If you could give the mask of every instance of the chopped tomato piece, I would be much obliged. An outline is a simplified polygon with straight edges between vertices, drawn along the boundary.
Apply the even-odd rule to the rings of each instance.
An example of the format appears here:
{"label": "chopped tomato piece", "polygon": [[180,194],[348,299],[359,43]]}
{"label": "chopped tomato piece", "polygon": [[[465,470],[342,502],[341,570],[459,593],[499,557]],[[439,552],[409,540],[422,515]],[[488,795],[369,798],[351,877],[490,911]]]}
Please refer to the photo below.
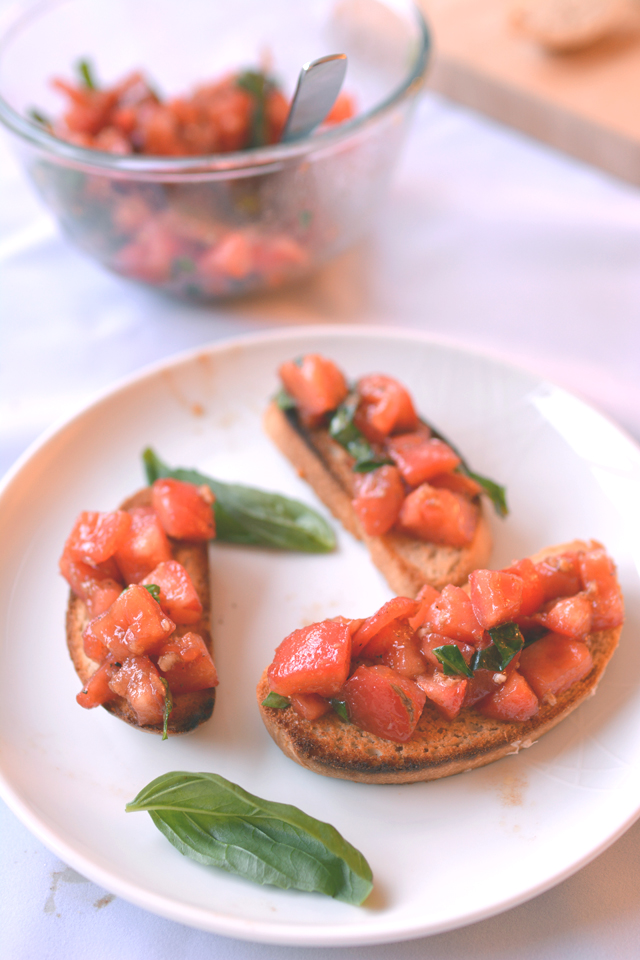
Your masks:
{"label": "chopped tomato piece", "polygon": [[415,679],[418,684],[425,693],[428,699],[433,702],[444,716],[448,719],[453,719],[458,715],[463,704],[468,683],[467,679],[454,676],[447,676],[439,670],[435,670],[430,674],[424,674]]}
{"label": "chopped tomato piece", "polygon": [[398,518],[405,496],[405,490],[397,467],[384,465],[364,474],[354,474],[355,497],[352,501],[352,505],[365,533],[371,536],[379,536],[389,531]]}
{"label": "chopped tomato piece", "polygon": [[406,497],[401,509],[397,524],[399,531],[422,540],[458,548],[468,545],[472,540],[476,529],[478,518],[478,508],[466,498],[447,489],[437,489],[425,483],[420,486]]}
{"label": "chopped tomato piece", "polygon": [[166,534],[153,508],[149,507],[141,507],[130,509],[131,526],[128,533],[116,552],[115,558],[122,575],[127,583],[138,583],[162,562],[172,560],[172,551]]}
{"label": "chopped tomato piece", "polygon": [[396,597],[386,603],[373,615],[363,621],[357,630],[353,633],[352,644],[352,657],[358,656],[371,639],[386,625],[399,618],[405,618],[415,614],[418,605],[416,601],[405,597]]}
{"label": "chopped tomato piece", "polygon": [[515,670],[508,678],[495,692],[476,704],[476,709],[483,715],[496,720],[513,721],[524,721],[531,718],[538,711],[538,699],[524,677]]}
{"label": "chopped tomato piece", "polygon": [[[492,671],[485,669],[476,669],[472,678],[469,678],[463,706],[465,707],[474,705],[490,694],[496,691],[500,685],[500,681],[504,682],[503,678],[505,674],[497,674]],[[504,673],[508,676],[510,672],[511,664]]]}
{"label": "chopped tomato piece", "polygon": [[123,591],[107,611],[91,621],[90,627],[93,637],[100,641],[118,658],[125,658],[135,655],[155,653],[175,629],[175,623],[167,617],[159,605],[143,586],[133,585]]}
{"label": "chopped tomato piece", "polygon": [[102,663],[109,655],[109,650],[105,643],[92,631],[92,624],[97,620],[94,617],[87,625],[83,633],[83,648],[86,656],[98,663]]}
{"label": "chopped tomato piece", "polygon": [[461,472],[451,471],[452,472],[441,473],[434,476],[429,480],[430,485],[437,488],[444,488],[464,496],[470,499],[474,499],[482,493],[482,487],[474,480]]}
{"label": "chopped tomato piece", "polygon": [[60,571],[70,585],[74,593],[84,601],[90,618],[94,617],[105,611],[117,597],[123,588],[123,584],[118,579],[120,575],[116,563],[110,560],[96,566],[79,561],[72,561],[66,553],[60,558]]}
{"label": "chopped tomato piece", "polygon": [[332,708],[327,699],[316,694],[311,693],[303,694],[298,693],[290,695],[290,701],[292,706],[296,712],[305,719],[312,722],[329,712]]}
{"label": "chopped tomato piece", "polygon": [[459,587],[449,584],[443,588],[441,595],[432,603],[425,619],[431,629],[436,633],[471,644],[476,644],[483,634],[483,628],[478,621],[471,601],[468,595]]}
{"label": "chopped tomato piece", "polygon": [[63,555],[70,560],[96,565],[108,560],[113,556],[129,529],[131,520],[127,512],[118,510],[111,512],[85,511],[80,514],[65,544]]}
{"label": "chopped tomato piece", "polygon": [[152,505],[157,514],[164,531],[172,538],[197,541],[212,539],[215,535],[215,522],[212,507],[215,498],[208,485],[198,486],[171,478],[162,478],[155,481],[152,486]]}
{"label": "chopped tomato piece", "polygon": [[579,558],[579,566],[581,581],[591,601],[593,614],[592,621],[592,629],[596,631],[615,628],[624,622],[624,604],[621,590],[616,576],[614,564],[603,549],[599,548],[583,553]]}
{"label": "chopped tomato piece", "polygon": [[523,582],[521,577],[503,571],[477,570],[471,573],[469,577],[470,593],[471,602],[474,612],[481,627],[488,630],[497,625],[512,620],[517,616],[521,603]]}
{"label": "chopped tomato piece", "polygon": [[355,102],[352,95],[342,90],[336,99],[331,109],[323,121],[323,124],[332,125],[336,125],[346,121],[354,116],[356,111]]}
{"label": "chopped tomato piece", "polygon": [[107,660],[100,666],[90,678],[84,688],[76,697],[78,704],[83,707],[89,709],[103,704],[114,698],[116,694],[112,690],[109,685],[112,678],[117,669],[114,660]]}
{"label": "chopped tomato piece", "polygon": [[573,596],[552,601],[539,613],[534,616],[533,620],[551,631],[581,640],[591,631],[592,615],[592,606],[585,591]]}
{"label": "chopped tomato piece", "polygon": [[270,688],[286,698],[295,693],[315,693],[328,698],[335,697],[342,687],[348,675],[351,656],[351,629],[348,621],[326,620],[297,630],[284,639],[277,649],[268,673]]}
{"label": "chopped tomato piece", "polygon": [[582,587],[579,569],[576,556],[571,554],[564,554],[549,558],[534,565],[541,579],[545,601],[564,596],[570,596],[580,591]]}
{"label": "chopped tomato piece", "polygon": [[371,374],[360,379],[356,389],[360,398],[354,419],[356,425],[370,442],[380,442],[393,433],[405,433],[415,431],[418,426],[418,418],[411,398],[407,390],[396,379],[380,374]]}
{"label": "chopped tomato piece", "polygon": [[588,674],[592,668],[593,663],[589,649],[584,642],[555,633],[549,633],[521,651],[519,669],[537,695],[542,699],[546,697],[559,695],[567,690],[576,682]]}
{"label": "chopped tomato piece", "polygon": [[433,602],[439,598],[440,592],[428,584],[424,584],[416,596],[416,601],[419,605],[415,614],[409,618],[409,623],[415,631],[426,621],[429,610]]}
{"label": "chopped tomato piece", "polygon": [[348,395],[348,386],[343,374],[333,362],[317,354],[308,354],[298,362],[288,361],[280,366],[279,375],[287,392],[292,396],[301,411],[312,416],[319,416],[335,409]]}
{"label": "chopped tomato piece", "polygon": [[415,487],[437,475],[453,470],[461,463],[460,458],[448,445],[438,438],[426,436],[419,432],[388,437],[385,446],[390,456],[397,466],[403,478],[410,486]]}
{"label": "chopped tomato piece", "polygon": [[[420,640],[415,633],[411,632],[409,636],[399,636],[383,656],[382,662],[402,675],[411,679],[416,679],[426,671],[426,662],[420,650]],[[376,643],[376,637],[372,643]]]}
{"label": "chopped tomato piece", "polygon": [[383,656],[397,643],[403,644],[414,639],[415,632],[409,624],[407,619],[394,619],[380,629],[368,642],[359,655],[366,659],[375,659]]}
{"label": "chopped tomato piece", "polygon": [[158,659],[158,666],[168,683],[172,694],[181,694],[214,687],[218,685],[217,671],[211,656],[202,637],[192,632],[187,632],[180,636],[174,634],[162,647]]}
{"label": "chopped tomato piece", "polygon": [[198,622],[202,615],[203,608],[190,576],[184,566],[175,560],[169,560],[161,563],[146,577],[140,582],[142,586],[156,584],[160,589],[158,603],[171,619],[177,624],[192,624]]}
{"label": "chopped tomato piece", "polygon": [[540,609],[545,599],[545,592],[542,578],[533,562],[528,558],[524,559],[505,568],[503,572],[514,574],[520,577],[523,583],[522,594],[518,617],[529,617]]}
{"label": "chopped tomato piece", "polygon": [[397,742],[405,742],[411,737],[419,720],[426,698],[425,692],[413,681],[404,677],[385,665],[358,667],[343,687],[343,694],[351,722],[377,736]]}
{"label": "chopped tomato piece", "polygon": [[136,714],[138,723],[143,726],[157,724],[163,722],[166,691],[156,667],[146,656],[133,656],[124,660],[121,667],[116,671],[109,684],[112,691],[116,694],[126,699]]}

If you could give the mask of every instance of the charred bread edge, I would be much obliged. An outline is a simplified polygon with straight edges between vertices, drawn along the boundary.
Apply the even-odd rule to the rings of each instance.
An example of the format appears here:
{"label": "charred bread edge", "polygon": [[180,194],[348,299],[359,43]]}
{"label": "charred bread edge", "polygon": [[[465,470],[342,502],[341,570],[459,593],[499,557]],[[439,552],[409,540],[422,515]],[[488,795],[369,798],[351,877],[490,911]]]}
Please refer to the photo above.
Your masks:
{"label": "charred bread edge", "polygon": [[[170,539],[174,559],[183,564],[189,572],[203,606],[203,619],[187,628],[201,635],[210,653],[213,654],[212,641],[210,629],[210,602],[208,544]],[[189,732],[211,717],[215,701],[215,687],[204,690],[175,695],[173,709],[170,715],[168,725],[168,734],[179,734]],[[84,685],[97,669],[99,664],[86,656],[83,646],[83,632],[90,619],[84,602],[71,591],[68,603],[66,621],[67,644],[75,669]],[[118,697],[102,705],[108,712],[136,728],[162,734],[162,724],[150,724],[140,725],[133,710],[124,698]],[[150,488],[144,488],[129,498],[121,505],[121,509],[151,505]]]}
{"label": "charred bread edge", "polygon": [[347,531],[366,545],[373,563],[382,573],[392,590],[399,595],[414,597],[426,581],[439,590],[448,583],[463,584],[472,570],[487,566],[492,548],[491,530],[481,503],[478,523],[473,540],[469,546],[461,549],[425,543],[403,535],[390,533],[378,537],[365,534],[351,505],[351,495],[340,478],[350,467],[350,456],[323,430],[307,431],[300,426],[295,411],[282,411],[273,401],[264,414],[264,429],[279,449],[291,462],[300,476],[308,482],[320,499]]}
{"label": "charred bread edge", "polygon": [[[484,717],[469,707],[452,721],[445,720],[428,700],[413,737],[405,745],[386,741],[343,721],[333,712],[314,722],[306,721],[291,708],[280,710],[261,706],[269,691],[266,669],[257,687],[257,699],[263,721],[270,735],[284,753],[303,767],[327,776],[367,783],[404,783],[434,780],[483,766],[529,746],[562,720],[586,699],[594,694],[607,665],[617,646],[622,627],[590,634],[589,640],[594,666],[590,673],[558,698],[554,704],[542,704],[535,717],[520,723],[495,721]],[[532,557],[534,561],[572,550],[590,548],[596,544],[576,541],[544,550]]]}

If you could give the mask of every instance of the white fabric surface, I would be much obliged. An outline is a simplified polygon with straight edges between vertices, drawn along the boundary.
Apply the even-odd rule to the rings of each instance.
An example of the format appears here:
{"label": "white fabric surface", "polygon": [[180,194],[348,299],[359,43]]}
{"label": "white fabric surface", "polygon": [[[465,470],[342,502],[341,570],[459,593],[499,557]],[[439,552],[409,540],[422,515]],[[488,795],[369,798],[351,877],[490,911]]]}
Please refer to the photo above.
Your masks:
{"label": "white fabric surface", "polygon": [[[295,288],[217,308],[184,305],[109,275],[66,245],[39,205],[10,155],[6,139],[0,142],[0,473],[6,470],[41,431],[129,372],[183,349],[223,337],[285,325],[344,321],[410,327],[507,359],[554,380],[585,397],[640,439],[640,192],[429,95],[423,99],[394,184],[370,238]],[[298,957],[325,960],[338,951],[267,946],[225,939],[161,919],[108,894],[61,863],[0,802],[0,922],[3,957],[12,960],[88,957],[157,960],[176,957],[270,960]],[[505,914],[461,930],[413,942],[341,950],[338,955],[360,960],[432,958],[436,960],[587,960],[636,958],[640,941],[640,824],[636,824],[604,854],[553,890]]]}

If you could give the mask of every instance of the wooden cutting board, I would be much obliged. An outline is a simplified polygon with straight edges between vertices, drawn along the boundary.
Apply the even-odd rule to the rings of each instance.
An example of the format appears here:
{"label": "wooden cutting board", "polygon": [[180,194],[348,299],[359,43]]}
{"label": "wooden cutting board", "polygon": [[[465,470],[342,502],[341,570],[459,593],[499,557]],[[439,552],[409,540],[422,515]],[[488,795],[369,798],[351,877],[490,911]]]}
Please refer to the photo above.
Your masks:
{"label": "wooden cutting board", "polygon": [[640,2],[631,10],[623,30],[583,51],[552,55],[514,28],[510,18],[511,0],[420,0],[434,39],[434,54],[429,87],[450,98],[471,107],[630,182],[640,185]]}

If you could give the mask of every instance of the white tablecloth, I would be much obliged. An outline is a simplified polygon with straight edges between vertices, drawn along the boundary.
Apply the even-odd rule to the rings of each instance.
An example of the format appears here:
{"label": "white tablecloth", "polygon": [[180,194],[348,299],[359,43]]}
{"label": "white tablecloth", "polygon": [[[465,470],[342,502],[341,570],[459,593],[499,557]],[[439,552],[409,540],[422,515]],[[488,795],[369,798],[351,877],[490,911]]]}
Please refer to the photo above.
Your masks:
{"label": "white tablecloth", "polygon": [[[588,399],[640,440],[640,192],[438,99],[424,97],[388,199],[369,238],[308,281],[288,290],[216,308],[181,304],[107,274],[67,246],[37,202],[12,158],[5,138],[0,146],[0,474],[46,428],[131,371],[183,349],[232,335],[286,325],[326,322],[372,323],[414,328],[509,360],[556,381]],[[300,957],[320,960],[337,955],[333,950],[267,946],[229,940],[163,920],[107,893],[60,862],[0,802],[0,923],[3,958],[14,960],[87,957],[156,960],[173,957],[266,960]],[[554,889],[505,914],[454,932],[404,944],[344,949],[339,955],[360,960],[431,958],[445,960],[588,960],[637,958],[640,940],[640,823],[597,859]]]}

